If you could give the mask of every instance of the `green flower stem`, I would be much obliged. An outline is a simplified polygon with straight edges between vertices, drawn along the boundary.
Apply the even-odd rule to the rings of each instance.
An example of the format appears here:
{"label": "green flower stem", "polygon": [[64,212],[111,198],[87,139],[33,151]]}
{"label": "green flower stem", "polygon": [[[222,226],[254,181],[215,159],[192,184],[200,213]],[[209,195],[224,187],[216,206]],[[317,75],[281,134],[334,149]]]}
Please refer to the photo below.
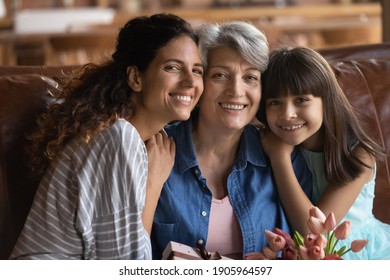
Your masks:
{"label": "green flower stem", "polygon": [[332,254],[334,250],[336,243],[337,245],[337,240],[335,244],[334,232],[329,232],[327,233],[327,237],[328,241],[327,244],[325,248],[325,253],[328,254]]}
{"label": "green flower stem", "polygon": [[336,246],[339,241],[339,239],[336,239],[336,242],[334,242],[334,245],[331,251],[332,253],[337,252],[335,250]]}
{"label": "green flower stem", "polygon": [[341,257],[350,251],[351,251],[351,248],[349,248],[349,249],[345,251],[341,254],[340,253],[340,257]]}

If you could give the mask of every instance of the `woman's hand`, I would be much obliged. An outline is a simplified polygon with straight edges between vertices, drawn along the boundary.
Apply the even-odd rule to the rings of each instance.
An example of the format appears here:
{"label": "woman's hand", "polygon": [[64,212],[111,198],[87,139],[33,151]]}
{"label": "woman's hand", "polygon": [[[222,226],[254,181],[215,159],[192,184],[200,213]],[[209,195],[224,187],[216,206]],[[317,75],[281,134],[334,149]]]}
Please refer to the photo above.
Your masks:
{"label": "woman's hand", "polygon": [[176,148],[175,143],[173,139],[168,137],[167,133],[163,130],[156,134],[149,139],[146,144],[147,151],[148,157],[148,179],[152,184],[153,186],[160,187],[160,192],[164,183],[167,179],[172,169],[174,164]]}
{"label": "woman's hand", "polygon": [[154,214],[163,185],[168,178],[173,167],[175,159],[176,146],[174,140],[168,136],[164,129],[150,138],[146,143],[148,158],[148,174],[145,206],[143,212],[142,218],[144,227],[150,235],[152,226]]}

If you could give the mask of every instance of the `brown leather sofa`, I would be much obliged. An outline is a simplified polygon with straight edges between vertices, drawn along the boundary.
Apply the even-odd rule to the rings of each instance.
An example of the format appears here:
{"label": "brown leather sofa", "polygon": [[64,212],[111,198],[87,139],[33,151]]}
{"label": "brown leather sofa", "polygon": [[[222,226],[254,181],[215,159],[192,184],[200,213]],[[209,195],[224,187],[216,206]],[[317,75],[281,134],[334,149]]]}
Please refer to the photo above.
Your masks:
{"label": "brown leather sofa", "polygon": [[[25,135],[33,129],[36,116],[43,110],[50,98],[50,92],[55,90],[55,81],[49,78],[58,77],[69,74],[72,67],[55,67],[35,66],[0,67],[0,259],[7,259],[17,239],[29,210],[39,180],[31,178],[24,163],[23,148],[25,141]],[[390,152],[390,44],[374,44],[339,48],[320,51],[328,60],[338,76],[347,96],[355,108],[367,117],[370,131],[380,144]],[[386,161],[378,162],[378,169],[374,205],[374,214],[378,219],[390,224],[390,180],[389,157]]]}

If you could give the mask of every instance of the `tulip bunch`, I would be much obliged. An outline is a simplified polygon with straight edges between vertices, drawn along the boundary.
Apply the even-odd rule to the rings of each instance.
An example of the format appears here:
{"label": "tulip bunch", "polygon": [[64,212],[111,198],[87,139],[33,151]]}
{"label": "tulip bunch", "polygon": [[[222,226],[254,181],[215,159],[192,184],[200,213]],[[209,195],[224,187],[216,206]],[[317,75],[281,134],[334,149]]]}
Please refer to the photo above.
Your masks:
{"label": "tulip bunch", "polygon": [[310,216],[308,220],[308,226],[311,232],[304,237],[299,232],[295,232],[292,239],[289,234],[276,227],[273,231],[265,230],[265,233],[269,246],[264,247],[262,253],[252,253],[244,256],[245,259],[277,259],[281,251],[281,259],[292,260],[302,259],[303,260],[333,260],[342,259],[343,255],[350,251],[354,252],[358,252],[362,250],[368,242],[368,240],[353,240],[349,249],[344,246],[337,250],[336,246],[339,240],[343,240],[347,238],[350,233],[351,225],[350,221],[344,221],[336,227],[335,215],[331,212],[327,217],[318,207],[312,207],[309,212]]}

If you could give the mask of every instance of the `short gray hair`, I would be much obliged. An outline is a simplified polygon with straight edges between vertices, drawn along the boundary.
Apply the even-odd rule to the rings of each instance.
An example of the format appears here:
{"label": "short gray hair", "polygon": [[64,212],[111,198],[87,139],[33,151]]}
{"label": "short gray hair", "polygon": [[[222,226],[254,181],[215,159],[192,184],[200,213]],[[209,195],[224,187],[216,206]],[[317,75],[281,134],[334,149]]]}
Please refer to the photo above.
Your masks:
{"label": "short gray hair", "polygon": [[269,56],[269,48],[267,39],[264,33],[252,24],[244,21],[231,21],[219,24],[217,23],[207,23],[202,25],[197,31],[199,38],[199,50],[201,58],[205,68],[207,68],[209,52],[220,47],[231,47],[239,51],[245,60],[249,63],[257,66],[262,74],[267,68]]}

